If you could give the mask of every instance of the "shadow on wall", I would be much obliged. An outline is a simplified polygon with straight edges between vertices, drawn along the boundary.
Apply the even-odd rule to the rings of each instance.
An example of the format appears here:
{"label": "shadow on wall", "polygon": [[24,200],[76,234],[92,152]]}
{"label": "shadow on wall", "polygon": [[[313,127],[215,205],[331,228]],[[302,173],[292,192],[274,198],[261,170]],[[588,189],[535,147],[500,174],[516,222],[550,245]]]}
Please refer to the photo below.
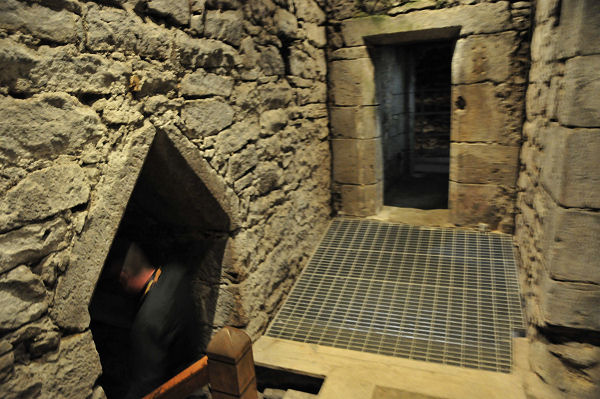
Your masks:
{"label": "shadow on wall", "polygon": [[[155,265],[176,261],[193,269],[193,291],[198,319],[201,325],[203,352],[212,334],[220,283],[222,262],[230,225],[229,217],[201,180],[190,167],[165,134],[158,132],[155,138],[143,166],[113,242],[125,237],[140,244]],[[102,365],[103,373],[99,381],[110,399],[124,396],[127,389],[129,367],[128,352],[130,327],[137,307],[137,299],[124,294],[109,267],[111,257],[109,253],[90,304],[91,328]]]}

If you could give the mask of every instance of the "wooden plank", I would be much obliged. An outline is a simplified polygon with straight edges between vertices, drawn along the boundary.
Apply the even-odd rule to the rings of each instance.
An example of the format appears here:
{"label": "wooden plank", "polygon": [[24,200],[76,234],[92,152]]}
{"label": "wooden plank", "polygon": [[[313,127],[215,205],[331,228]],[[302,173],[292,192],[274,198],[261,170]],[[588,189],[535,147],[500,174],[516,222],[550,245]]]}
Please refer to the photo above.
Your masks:
{"label": "wooden plank", "polygon": [[179,399],[184,398],[201,388],[208,383],[208,357],[205,356],[166,382],[144,397],[143,399]]}

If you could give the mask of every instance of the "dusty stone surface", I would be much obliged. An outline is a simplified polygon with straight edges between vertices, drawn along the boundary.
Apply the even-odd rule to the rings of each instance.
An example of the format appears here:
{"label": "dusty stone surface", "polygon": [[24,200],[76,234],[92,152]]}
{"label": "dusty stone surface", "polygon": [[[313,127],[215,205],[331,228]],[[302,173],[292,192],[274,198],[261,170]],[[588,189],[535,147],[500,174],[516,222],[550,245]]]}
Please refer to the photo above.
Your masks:
{"label": "dusty stone surface", "polygon": [[509,146],[482,144],[452,143],[450,151],[450,179],[457,182],[464,183],[477,183],[481,184],[498,183],[507,186],[514,186],[516,182],[519,148],[515,146]]}
{"label": "dusty stone surface", "polygon": [[189,2],[185,0],[179,0],[175,1],[167,0],[151,0],[146,3],[149,10],[158,14],[159,15],[164,16],[171,19],[178,24],[185,25],[189,23],[190,17],[190,9]]}
{"label": "dusty stone surface", "polygon": [[557,394],[556,397],[596,398],[600,393],[600,389],[597,384],[598,364],[600,357],[597,347],[592,345],[571,343],[564,345],[549,345],[545,342],[533,342],[530,350],[531,354],[533,370],[550,385],[557,388],[561,394]]}
{"label": "dusty stone surface", "polygon": [[100,360],[95,350],[91,333],[87,332],[66,337],[61,339],[60,346],[53,361],[43,359],[32,362],[27,366],[21,365],[15,365],[14,373],[16,377],[9,380],[3,387],[6,398],[21,398],[25,395],[32,395],[40,397],[52,397],[64,399],[72,399],[86,397],[92,395],[92,386],[100,374],[101,370]]}
{"label": "dusty stone surface", "polygon": [[598,68],[600,61],[600,55],[591,55],[589,56],[576,57],[568,60],[565,65],[564,90],[559,100],[559,120],[563,125],[585,127],[600,127],[600,100],[594,95],[600,88],[600,72]]}
{"label": "dusty stone surface", "polygon": [[452,123],[451,140],[462,142],[486,142],[515,145],[519,142],[521,134],[522,112],[512,109],[514,102],[514,98],[504,99],[500,89],[491,83],[479,83],[481,84],[459,85],[454,86],[452,90]]}
{"label": "dusty stone surface", "polygon": [[592,212],[575,209],[566,209],[558,206],[553,213],[553,221],[549,223],[551,230],[547,234],[549,242],[548,247],[548,270],[551,277],[557,280],[572,281],[584,281],[600,285],[600,264],[597,260],[600,255],[600,246],[588,245],[600,236],[600,215],[596,212]]}
{"label": "dusty stone surface", "polygon": [[187,102],[182,111],[182,117],[190,132],[189,135],[190,138],[197,138],[214,135],[226,128],[233,122],[234,110],[227,103],[217,99],[210,99],[208,100],[196,100]]}
{"label": "dusty stone surface", "polygon": [[204,97],[205,96],[217,95],[227,97],[232,93],[234,82],[232,78],[227,76],[222,76],[210,73],[201,70],[185,76],[181,79],[180,90],[182,95],[191,97],[196,96]]}
{"label": "dusty stone surface", "polygon": [[498,83],[507,81],[510,77],[511,73],[511,55],[516,49],[518,43],[516,32],[505,32],[497,35],[474,35],[457,41],[452,63],[452,84],[465,84],[476,83],[484,81],[490,81]]}
{"label": "dusty stone surface", "polygon": [[[600,287],[595,284],[563,282],[547,278],[543,283],[542,288],[546,294],[541,301],[541,309],[544,320],[549,324],[574,328],[579,328],[593,330],[600,330],[600,316],[597,311],[598,304],[600,301]],[[573,309],[577,309],[576,313]]]}
{"label": "dusty stone surface", "polygon": [[2,251],[0,254],[0,272],[5,272],[21,264],[30,264],[53,252],[63,249],[67,246],[67,239],[68,232],[66,223],[61,218],[41,224],[32,224],[8,232],[0,235],[0,244]]}
{"label": "dusty stone surface", "polygon": [[16,0],[5,0],[0,5],[0,27],[7,30],[14,31],[24,31],[33,35],[33,36],[41,39],[59,43],[65,43],[74,42],[81,38],[83,34],[83,28],[80,16],[66,10],[59,10],[57,11],[47,8],[35,3],[29,5],[23,4]]}
{"label": "dusty stone surface", "polygon": [[479,223],[486,223],[493,229],[509,232],[512,226],[513,200],[514,193],[510,189],[492,184],[467,184],[450,181],[449,186],[449,206],[451,214],[451,221],[458,225],[475,225]]}
{"label": "dusty stone surface", "polygon": [[[381,143],[380,139],[351,140],[345,139],[332,139],[333,171],[333,178],[336,183],[359,184],[373,184],[382,179],[382,167],[380,151],[381,151]],[[356,164],[361,164],[360,168],[356,168]]]}
{"label": "dusty stone surface", "polygon": [[0,277],[0,299],[3,305],[0,310],[0,331],[4,332],[16,329],[29,322],[36,320],[45,313],[48,307],[45,288],[41,279],[30,271],[26,266],[19,266]]}
{"label": "dusty stone surface", "polygon": [[[6,192],[4,200],[0,209],[0,230],[5,230],[23,225],[25,223],[43,219],[87,202],[90,194],[90,187],[84,169],[74,163],[66,163],[53,166],[33,172],[15,186]],[[48,182],[53,182],[49,187]],[[27,197],[27,201],[22,200]]]}
{"label": "dusty stone surface", "polygon": [[597,167],[597,155],[600,150],[600,129],[572,129],[562,128],[557,126],[548,131],[548,136],[544,138],[545,153],[541,161],[541,182],[557,202],[564,206],[584,208],[600,208],[600,172]]}
{"label": "dusty stone surface", "polygon": [[561,5],[561,16],[560,33],[561,39],[560,46],[561,50],[560,54],[564,57],[571,57],[577,55],[588,55],[600,53],[600,45],[597,41],[591,40],[587,40],[591,37],[597,37],[600,33],[600,23],[596,17],[600,14],[600,4],[592,0],[576,0],[566,2]]}
{"label": "dusty stone surface", "polygon": [[597,68],[592,67],[594,55],[578,56],[591,53],[598,44],[583,40],[583,36],[596,31],[599,12],[597,2],[540,0],[535,3],[536,24],[532,39],[530,81],[527,91],[526,123],[523,128],[524,142],[521,155],[521,170],[518,182],[517,214],[515,235],[521,260],[521,281],[532,344],[529,362],[536,374],[530,386],[530,396],[563,398],[574,397],[591,398],[600,395],[600,378],[597,367],[598,342],[595,338],[600,330],[598,323],[598,258],[595,254],[598,238],[597,227],[598,194],[595,189],[597,156],[595,129],[583,129],[578,127],[597,127],[594,100],[587,90],[593,86],[598,74]]}
{"label": "dusty stone surface", "polygon": [[343,213],[355,216],[366,216],[376,214],[381,208],[381,204],[383,201],[383,182],[377,182],[379,183],[368,185],[342,185],[339,189],[341,200],[341,208]]}
{"label": "dusty stone surface", "polygon": [[127,63],[93,54],[80,54],[74,45],[55,47],[42,46],[37,51],[33,51],[25,46],[9,39],[1,39],[0,44],[0,64],[5,72],[0,79],[0,81],[12,90],[21,93],[34,93],[42,91],[51,91],[75,93],[109,94],[115,92],[125,93],[129,82],[128,77],[132,72],[132,65]]}
{"label": "dusty stone surface", "polygon": [[356,105],[374,105],[377,103],[375,97],[375,85],[373,77],[374,69],[371,59],[357,59],[355,60],[346,60],[334,61],[330,63],[330,84],[331,98],[334,105],[341,106]]}
{"label": "dusty stone surface", "polygon": [[235,46],[239,46],[243,37],[243,17],[241,13],[236,11],[221,11],[211,10],[206,12],[206,15],[204,25],[204,33],[207,37],[225,42]]}
{"label": "dusty stone surface", "polygon": [[29,99],[23,100],[0,96],[0,160],[6,164],[21,164],[41,158],[53,158],[60,154],[69,154],[74,155],[81,152],[85,147],[95,145],[105,131],[105,127],[101,123],[97,114],[77,101],[77,99],[64,93],[38,94]]}
{"label": "dusty stone surface", "polygon": [[330,107],[331,128],[333,136],[339,138],[357,138],[361,139],[374,138],[380,135],[376,122],[376,117],[377,107]]}

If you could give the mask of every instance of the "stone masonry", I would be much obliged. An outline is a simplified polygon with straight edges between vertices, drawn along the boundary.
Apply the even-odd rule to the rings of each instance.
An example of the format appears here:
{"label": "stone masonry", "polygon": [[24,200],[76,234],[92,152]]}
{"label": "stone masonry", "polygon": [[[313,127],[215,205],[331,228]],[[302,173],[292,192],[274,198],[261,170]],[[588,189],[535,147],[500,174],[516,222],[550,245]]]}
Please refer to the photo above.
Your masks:
{"label": "stone masonry", "polygon": [[526,121],[524,125],[517,201],[516,236],[520,251],[523,277],[522,284],[530,327],[528,334],[531,340],[530,363],[535,375],[528,383],[530,394],[535,397],[554,398],[600,398],[600,233],[600,102],[597,93],[600,88],[600,26],[600,3],[592,0],[544,0],[537,2],[531,49],[531,66],[527,91]]}
{"label": "stone masonry", "polygon": [[383,175],[381,156],[382,136],[376,115],[378,106],[373,63],[369,50],[371,46],[408,44],[416,41],[457,40],[452,65],[452,96],[449,205],[452,224],[472,226],[483,221],[495,229],[511,232],[513,227],[517,172],[529,47],[528,38],[530,3],[501,1],[403,1],[359,2],[338,0],[329,2],[329,45],[330,93],[334,192],[339,200],[338,207],[342,213],[365,216],[376,214],[382,205]]}
{"label": "stone masonry", "polygon": [[[10,399],[41,398],[105,399],[98,378],[103,371],[90,328],[90,302],[112,242],[132,197],[152,188],[158,200],[171,197],[170,191],[183,190],[178,209],[165,209],[162,216],[189,223],[203,221],[203,233],[215,238],[217,250],[197,265],[200,315],[211,330],[228,324],[244,329],[255,338],[260,336],[309,257],[333,211],[356,216],[374,215],[382,205],[383,170],[374,73],[369,47],[444,39],[457,41],[452,67],[450,198],[451,223],[469,227],[481,222],[506,232],[514,231],[519,254],[523,297],[527,312],[530,367],[525,383],[529,398],[600,398],[600,97],[600,3],[595,0],[196,0],[4,0],[0,2],[0,306],[0,397]],[[216,297],[214,314],[203,309]]]}
{"label": "stone masonry", "polygon": [[263,330],[309,256],[330,214],[330,163],[326,101],[325,20],[321,1],[307,0],[175,0],[114,0],[104,1],[50,0],[32,1],[8,0],[0,2],[0,277],[0,398],[103,398],[102,388],[94,384],[102,371],[89,328],[88,306],[107,254],[152,143],[172,146],[227,215],[226,246],[216,287],[219,299],[211,326],[231,325],[243,328],[256,338]]}

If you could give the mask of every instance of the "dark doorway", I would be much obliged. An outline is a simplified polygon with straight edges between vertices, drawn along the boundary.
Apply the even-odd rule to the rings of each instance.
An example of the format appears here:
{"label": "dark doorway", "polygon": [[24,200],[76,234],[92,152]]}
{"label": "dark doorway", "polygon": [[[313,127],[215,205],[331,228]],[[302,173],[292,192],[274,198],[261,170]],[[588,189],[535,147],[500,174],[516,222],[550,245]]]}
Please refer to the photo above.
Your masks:
{"label": "dark doorway", "polygon": [[200,325],[202,346],[198,351],[203,352],[215,327],[213,323],[215,315],[219,289],[223,254],[229,234],[230,219],[203,182],[187,163],[165,134],[158,132],[147,156],[121,221],[110,252],[107,258],[90,304],[91,329],[100,358],[103,372],[98,382],[103,388],[108,399],[122,398],[129,388],[129,336],[131,325],[139,304],[137,298],[126,295],[120,287],[115,270],[111,270],[111,259],[121,238],[137,242],[149,257],[153,265],[161,266],[174,261],[191,268],[193,277],[192,284],[197,318]]}
{"label": "dark doorway", "polygon": [[448,209],[448,193],[451,101],[451,63],[455,41],[442,41],[390,46],[375,46],[372,51],[375,66],[377,94],[379,106],[379,120],[382,137],[384,176],[384,205],[425,209]]}

